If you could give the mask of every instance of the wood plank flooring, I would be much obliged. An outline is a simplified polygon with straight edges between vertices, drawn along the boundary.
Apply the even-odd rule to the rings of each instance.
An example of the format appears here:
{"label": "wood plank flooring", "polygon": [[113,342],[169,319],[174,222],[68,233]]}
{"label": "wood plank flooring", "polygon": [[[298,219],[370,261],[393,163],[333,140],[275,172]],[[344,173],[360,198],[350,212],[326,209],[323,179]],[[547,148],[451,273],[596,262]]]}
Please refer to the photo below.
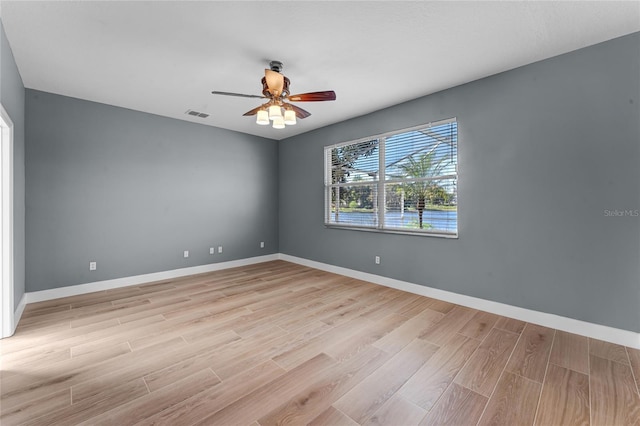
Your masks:
{"label": "wood plank flooring", "polygon": [[400,291],[281,261],[276,261],[171,280],[36,303],[28,305],[14,337],[0,341],[0,423],[4,425],[264,425],[286,424],[305,425],[640,425],[640,351]]}

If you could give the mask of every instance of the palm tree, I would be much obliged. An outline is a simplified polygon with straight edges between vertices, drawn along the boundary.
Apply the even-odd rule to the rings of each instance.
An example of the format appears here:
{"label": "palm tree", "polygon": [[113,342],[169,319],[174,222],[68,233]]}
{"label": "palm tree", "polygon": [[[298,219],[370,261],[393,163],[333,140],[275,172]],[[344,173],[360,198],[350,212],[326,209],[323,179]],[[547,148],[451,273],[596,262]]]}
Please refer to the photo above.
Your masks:
{"label": "palm tree", "polygon": [[[445,158],[438,160],[434,158],[435,151],[421,154],[416,160],[413,156],[407,157],[407,163],[397,165],[404,173],[404,178],[414,178],[418,179],[436,176],[441,174],[442,170],[446,167]],[[426,200],[430,198],[430,195],[440,187],[432,181],[428,180],[421,180],[415,182],[403,184],[403,189],[408,198],[416,201],[416,207],[419,217],[419,227],[423,230],[423,213],[426,206]]]}

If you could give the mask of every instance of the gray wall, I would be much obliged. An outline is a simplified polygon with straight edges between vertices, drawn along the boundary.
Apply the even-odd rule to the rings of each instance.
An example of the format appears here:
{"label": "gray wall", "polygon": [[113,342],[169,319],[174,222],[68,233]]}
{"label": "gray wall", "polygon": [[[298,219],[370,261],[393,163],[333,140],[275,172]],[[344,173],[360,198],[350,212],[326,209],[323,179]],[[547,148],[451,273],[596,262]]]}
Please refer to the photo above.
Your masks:
{"label": "gray wall", "polygon": [[25,92],[23,83],[19,73],[1,21],[0,22],[0,101],[12,120],[14,127],[14,156],[13,160],[14,174],[14,281],[14,309],[17,307],[25,292],[25,142]]}
{"label": "gray wall", "polygon": [[[278,146],[276,141],[96,103],[26,89],[26,215],[27,291],[36,291],[84,283],[270,254],[278,252]],[[223,254],[209,255],[209,246],[224,247]],[[88,271],[89,262],[96,260],[98,271]],[[191,251],[188,259],[183,258],[183,250]],[[260,250],[259,241],[265,241],[266,247]]]}
{"label": "gray wall", "polygon": [[[280,203],[280,251],[287,254],[481,298],[638,332],[640,327],[640,217],[606,217],[604,210],[640,209],[640,32],[487,78],[282,141],[280,147]],[[330,229],[323,227],[323,146],[451,117],[459,118],[459,240]],[[374,255],[381,255],[381,265],[374,265]]]}

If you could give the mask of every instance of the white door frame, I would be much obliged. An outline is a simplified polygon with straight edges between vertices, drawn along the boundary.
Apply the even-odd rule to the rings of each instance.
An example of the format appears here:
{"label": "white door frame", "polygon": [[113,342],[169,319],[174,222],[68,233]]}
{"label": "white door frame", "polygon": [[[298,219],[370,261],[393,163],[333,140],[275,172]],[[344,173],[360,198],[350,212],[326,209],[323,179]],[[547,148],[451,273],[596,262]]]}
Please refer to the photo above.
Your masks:
{"label": "white door frame", "polygon": [[2,282],[1,288],[2,294],[2,302],[0,320],[0,338],[9,337],[15,332],[14,304],[14,266],[13,213],[13,147],[14,143],[13,136],[13,123],[4,108],[0,103],[0,130],[2,134],[2,143],[0,148],[1,174],[0,178],[2,211],[1,218],[2,235],[0,247],[1,257],[0,255]]}

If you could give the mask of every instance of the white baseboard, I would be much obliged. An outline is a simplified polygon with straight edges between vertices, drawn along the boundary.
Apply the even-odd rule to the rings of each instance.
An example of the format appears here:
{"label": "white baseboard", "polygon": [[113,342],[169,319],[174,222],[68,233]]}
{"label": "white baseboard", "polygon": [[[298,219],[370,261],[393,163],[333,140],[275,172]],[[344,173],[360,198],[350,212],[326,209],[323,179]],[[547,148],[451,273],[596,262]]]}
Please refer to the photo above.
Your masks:
{"label": "white baseboard", "polygon": [[27,299],[26,294],[23,294],[17,307],[14,313],[14,321],[12,325],[12,334],[14,333],[19,322],[25,309],[27,303]]}
{"label": "white baseboard", "polygon": [[584,336],[630,347],[640,349],[640,333],[615,328],[583,321],[548,313],[536,311],[479,298],[468,296],[372,274],[283,254],[278,257],[282,260],[370,282],[392,288],[445,301],[488,312]]}
{"label": "white baseboard", "polygon": [[464,306],[540,325],[634,348],[640,349],[640,333],[610,327],[543,312],[523,308],[442,290],[337,266],[279,253],[263,256],[205,265],[121,278],[34,292],[25,293],[15,313],[15,324],[17,325],[26,304],[99,291],[141,284],[259,263],[281,259],[289,262],[370,282],[392,288],[453,303]]}
{"label": "white baseboard", "polygon": [[106,290],[142,284],[152,282],[226,269],[270,261],[279,260],[279,254],[268,255],[224,262],[203,265],[153,273],[139,275],[95,282],[33,292],[25,293],[26,303],[32,303]]}
{"label": "white baseboard", "polygon": [[4,329],[0,335],[0,339],[5,338],[12,336],[15,332],[18,324],[20,320],[26,306],[26,296],[24,293],[12,315],[9,316],[8,320],[8,324],[6,324]]}

